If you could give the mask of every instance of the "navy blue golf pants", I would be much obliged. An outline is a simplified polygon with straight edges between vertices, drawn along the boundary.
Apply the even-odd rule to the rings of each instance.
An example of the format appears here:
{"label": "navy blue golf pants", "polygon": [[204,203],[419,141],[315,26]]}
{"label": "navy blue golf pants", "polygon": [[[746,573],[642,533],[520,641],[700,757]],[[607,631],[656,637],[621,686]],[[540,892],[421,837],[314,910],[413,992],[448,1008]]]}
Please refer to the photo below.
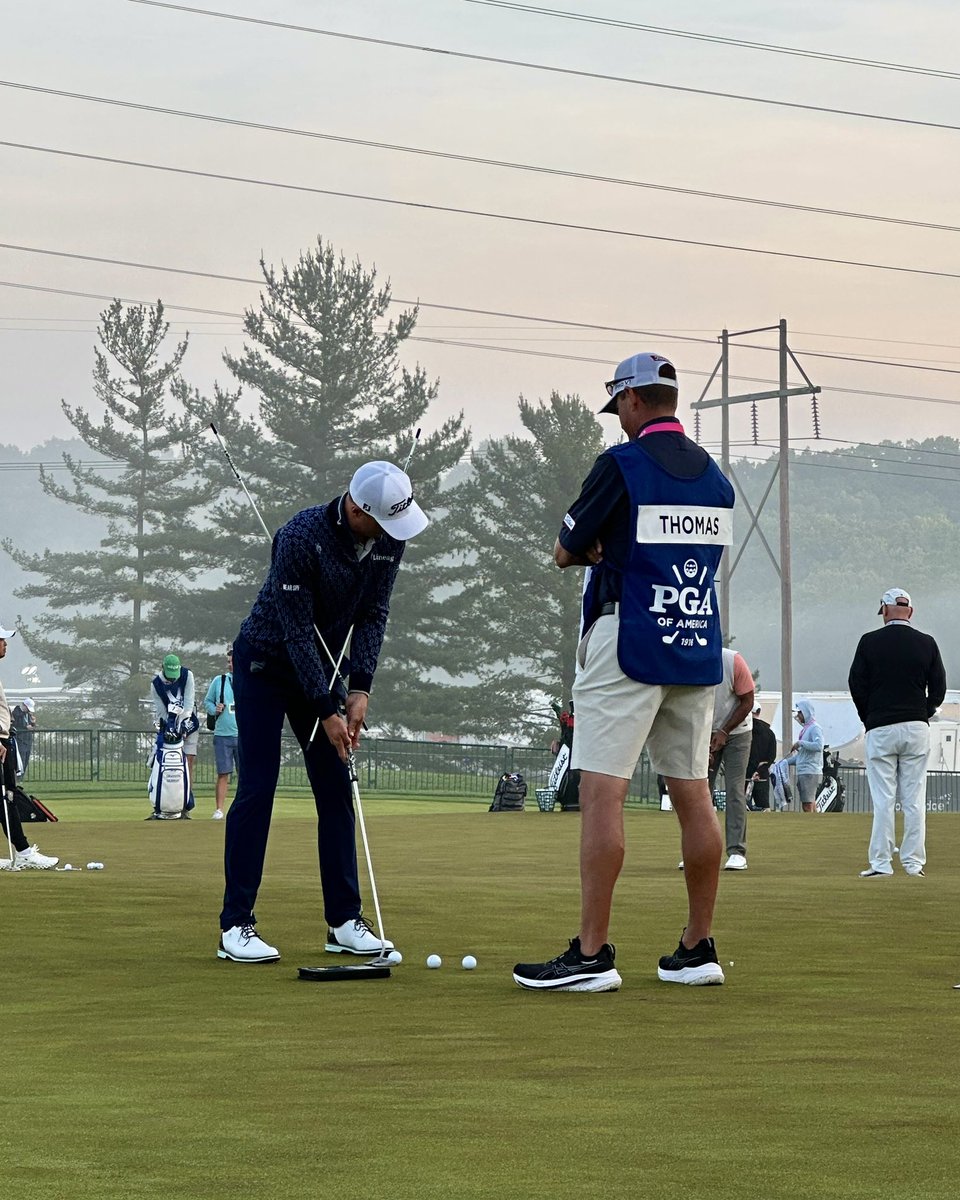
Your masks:
{"label": "navy blue golf pants", "polygon": [[255,922],[254,906],[261,881],[281,757],[281,735],[286,715],[300,744],[317,809],[319,860],[325,920],[334,927],[361,915],[355,836],[355,817],[348,771],[320,725],[312,745],[307,745],[317,716],[304,695],[287,658],[266,660],[240,636],[234,644],[234,691],[238,732],[238,788],[226,819],[224,908],[221,914],[221,929]]}

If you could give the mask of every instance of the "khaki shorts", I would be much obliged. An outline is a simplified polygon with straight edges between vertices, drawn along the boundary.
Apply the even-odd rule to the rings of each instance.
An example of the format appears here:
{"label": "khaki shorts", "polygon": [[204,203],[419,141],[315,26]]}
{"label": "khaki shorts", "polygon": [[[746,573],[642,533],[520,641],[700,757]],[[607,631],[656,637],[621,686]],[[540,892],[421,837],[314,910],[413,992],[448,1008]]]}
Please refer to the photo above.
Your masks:
{"label": "khaki shorts", "polygon": [[707,779],[715,687],[642,684],[627,677],[620,668],[617,656],[619,617],[613,614],[599,617],[579,644],[577,654],[580,670],[574,682],[575,733],[570,767],[627,779],[633,775],[645,744],[654,772],[674,779]]}

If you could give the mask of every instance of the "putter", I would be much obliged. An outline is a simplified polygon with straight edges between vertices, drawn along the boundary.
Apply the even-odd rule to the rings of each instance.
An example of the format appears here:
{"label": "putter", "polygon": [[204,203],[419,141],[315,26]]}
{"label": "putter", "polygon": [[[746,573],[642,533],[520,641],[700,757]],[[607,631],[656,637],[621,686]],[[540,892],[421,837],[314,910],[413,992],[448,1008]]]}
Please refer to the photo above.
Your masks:
{"label": "putter", "polygon": [[0,785],[2,792],[4,812],[4,820],[7,837],[10,856],[9,866],[1,868],[7,870],[16,870],[16,859],[11,837],[10,832],[10,813],[7,794],[7,789],[5,785]]}
{"label": "putter", "polygon": [[385,948],[386,938],[382,920],[377,889],[372,864],[359,788],[359,783],[354,752],[350,751],[347,761],[353,801],[358,815],[377,923],[377,928],[382,945],[380,954],[369,960],[367,966],[385,966],[389,963],[388,952]]}
{"label": "putter", "polygon": [[411,448],[404,463],[402,470],[406,474],[411,461],[417,448],[422,429],[418,427],[415,433]]}
{"label": "putter", "polygon": [[390,967],[378,962],[346,966],[302,967],[298,968],[298,977],[303,980],[315,982],[346,980],[360,980],[380,978],[389,978],[391,974]]}

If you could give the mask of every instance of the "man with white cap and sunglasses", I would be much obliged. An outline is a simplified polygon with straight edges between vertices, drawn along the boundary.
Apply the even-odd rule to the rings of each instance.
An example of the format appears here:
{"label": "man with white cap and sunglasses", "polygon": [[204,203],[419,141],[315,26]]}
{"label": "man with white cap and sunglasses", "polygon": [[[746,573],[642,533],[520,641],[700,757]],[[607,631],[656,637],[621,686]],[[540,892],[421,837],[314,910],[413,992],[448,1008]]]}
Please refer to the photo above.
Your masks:
{"label": "man with white cap and sunglasses", "polygon": [[662,981],[696,985],[724,983],[711,931],[723,843],[707,782],[715,688],[723,676],[714,576],[724,547],[732,541],[733,488],[707,453],[686,437],[677,416],[678,386],[674,365],[660,354],[638,353],[623,361],[606,387],[610,399],[601,412],[616,413],[627,440],[600,455],[563,522],[553,554],[558,567],[590,566],[573,694],[577,715],[571,765],[581,771],[580,929],[567,951],[547,962],[516,964],[513,980],[525,989],[597,992],[619,989],[621,981],[607,937],[614,889],[624,858],[623,807],[630,781],[645,744],[655,773],[664,776],[680,825],[689,911],[678,949],[660,959],[658,976]]}
{"label": "man with white cap and sunglasses", "polygon": [[860,872],[861,878],[878,879],[892,876],[895,846],[895,811],[899,804],[903,815],[903,830],[899,845],[900,862],[908,876],[923,877],[926,859],[925,844],[926,782],[929,753],[929,720],[946,697],[946,674],[936,639],[910,625],[913,612],[911,597],[905,589],[896,587],[884,591],[877,614],[883,617],[883,627],[862,635],[848,677],[849,691],[865,728],[866,774],[873,807],[873,819],[868,868]]}
{"label": "man with white cap and sunglasses", "polygon": [[[390,599],[406,542],[426,529],[428,518],[415,501],[409,476],[389,461],[365,463],[354,473],[347,491],[329,503],[301,511],[275,533],[268,576],[234,644],[234,693],[236,702],[239,784],[226,820],[225,890],[218,957],[246,963],[276,961],[281,954],[257,934],[254,906],[261,879],[281,753],[281,734],[285,716],[301,746],[317,809],[320,871],[329,951],[375,956],[394,947],[376,936],[362,915],[355,840],[355,817],[346,758],[358,745],[386,626]],[[336,659],[350,641],[337,676],[317,633]]]}

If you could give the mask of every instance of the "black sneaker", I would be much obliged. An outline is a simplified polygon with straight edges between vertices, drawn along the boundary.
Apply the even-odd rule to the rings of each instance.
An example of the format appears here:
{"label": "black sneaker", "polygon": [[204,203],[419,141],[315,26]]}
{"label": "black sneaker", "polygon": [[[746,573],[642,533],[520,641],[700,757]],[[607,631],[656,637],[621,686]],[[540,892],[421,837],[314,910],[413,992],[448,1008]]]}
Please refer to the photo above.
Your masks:
{"label": "black sneaker", "polygon": [[579,936],[571,940],[568,950],[559,956],[546,962],[534,963],[520,963],[515,966],[513,976],[515,983],[522,988],[534,990],[561,990],[587,992],[615,991],[620,988],[622,980],[614,965],[615,947],[605,943],[595,955],[587,957],[581,952]]}
{"label": "black sneaker", "polygon": [[724,975],[718,961],[713,938],[704,938],[692,950],[685,947],[681,940],[676,951],[669,955],[661,957],[659,961],[658,976],[661,981],[693,985],[718,985],[724,983]]}

